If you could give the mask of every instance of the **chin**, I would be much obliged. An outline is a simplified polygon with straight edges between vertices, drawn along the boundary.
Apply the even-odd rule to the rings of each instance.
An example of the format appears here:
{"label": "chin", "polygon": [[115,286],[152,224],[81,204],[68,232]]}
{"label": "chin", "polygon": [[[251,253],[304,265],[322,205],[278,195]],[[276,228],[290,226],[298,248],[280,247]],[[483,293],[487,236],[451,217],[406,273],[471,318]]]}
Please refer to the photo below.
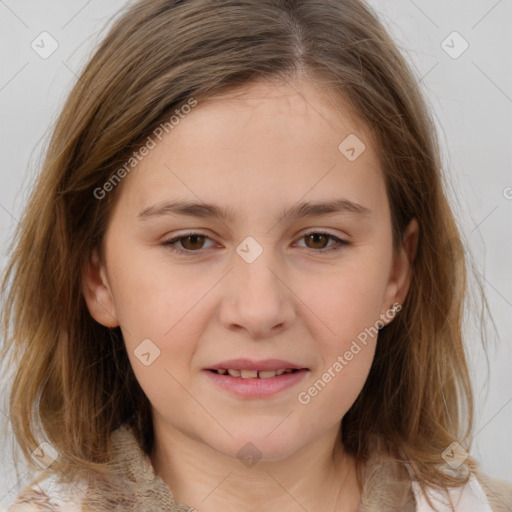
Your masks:
{"label": "chin", "polygon": [[278,434],[276,431],[269,435],[272,429],[246,429],[242,432],[231,432],[234,438],[224,439],[220,442],[208,443],[215,450],[229,457],[238,459],[248,467],[259,461],[274,461],[283,460],[289,457],[299,449],[301,445],[300,440],[291,436],[289,431],[284,430]]}

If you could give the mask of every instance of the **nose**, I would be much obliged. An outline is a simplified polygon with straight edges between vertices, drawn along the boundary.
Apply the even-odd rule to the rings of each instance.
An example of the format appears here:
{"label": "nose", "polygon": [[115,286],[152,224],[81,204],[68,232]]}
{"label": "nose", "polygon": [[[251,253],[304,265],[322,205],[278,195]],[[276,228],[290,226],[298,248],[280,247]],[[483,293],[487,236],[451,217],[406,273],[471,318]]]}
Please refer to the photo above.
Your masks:
{"label": "nose", "polygon": [[246,330],[253,338],[261,339],[274,336],[291,325],[295,317],[295,309],[294,296],[291,290],[290,284],[286,282],[286,272],[280,271],[276,259],[271,257],[272,250],[266,249],[256,260],[249,263],[235,254],[235,267],[230,274],[223,296],[220,313],[220,319],[225,328],[232,330]]}

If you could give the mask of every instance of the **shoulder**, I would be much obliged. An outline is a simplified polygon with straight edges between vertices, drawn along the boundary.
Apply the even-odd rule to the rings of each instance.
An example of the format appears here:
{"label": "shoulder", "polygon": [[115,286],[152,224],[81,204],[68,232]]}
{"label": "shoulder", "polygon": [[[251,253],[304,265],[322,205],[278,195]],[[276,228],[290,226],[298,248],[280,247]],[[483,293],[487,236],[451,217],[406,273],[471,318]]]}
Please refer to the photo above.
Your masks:
{"label": "shoulder", "polygon": [[474,473],[485,493],[490,506],[493,512],[510,512],[512,509],[512,483],[503,479],[492,477],[480,470]]}
{"label": "shoulder", "polygon": [[59,481],[56,475],[49,475],[32,484],[21,492],[13,504],[8,508],[8,512],[81,512],[82,508],[81,505],[86,489],[84,483],[64,483]]}
{"label": "shoulder", "polygon": [[425,486],[421,487],[406,458],[393,457],[385,451],[374,450],[365,465],[363,481],[363,512],[384,511],[389,512],[398,510],[416,512],[512,512],[512,483],[487,475],[477,466],[470,469],[466,465],[463,470],[470,472],[468,480],[463,486],[440,488],[436,486]]}
{"label": "shoulder", "polygon": [[504,496],[499,497],[501,501],[497,501],[498,496],[494,494],[495,501],[491,501],[491,497],[473,471],[469,476],[468,480],[463,486],[451,487],[441,490],[439,488],[427,487],[422,491],[416,481],[412,483],[417,505],[417,512],[447,512],[451,511],[462,512],[510,512],[510,501],[507,503],[501,500]]}

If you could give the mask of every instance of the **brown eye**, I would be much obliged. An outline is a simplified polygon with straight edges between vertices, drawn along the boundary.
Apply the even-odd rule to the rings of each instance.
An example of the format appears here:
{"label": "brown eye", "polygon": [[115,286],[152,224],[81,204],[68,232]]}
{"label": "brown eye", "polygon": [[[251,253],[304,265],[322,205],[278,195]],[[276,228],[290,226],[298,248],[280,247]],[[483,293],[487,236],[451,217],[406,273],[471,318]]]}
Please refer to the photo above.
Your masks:
{"label": "brown eye", "polygon": [[206,237],[201,235],[189,235],[181,238],[181,243],[184,248],[188,250],[192,250],[201,249],[203,244]]}
{"label": "brown eye", "polygon": [[172,251],[184,253],[201,252],[200,250],[204,248],[205,241],[210,240],[208,236],[198,233],[191,233],[178,236],[163,242],[162,241],[162,245],[169,247]]}
{"label": "brown eye", "polygon": [[[344,246],[350,245],[350,241],[343,240],[331,234],[322,232],[310,232],[301,237],[305,242],[307,248],[312,250],[318,253],[325,253],[333,251],[338,251]],[[328,245],[329,241],[335,242],[329,246]]]}
{"label": "brown eye", "polygon": [[324,249],[327,245],[331,236],[321,233],[313,233],[305,236],[305,239],[312,244],[307,246],[314,249]]}
{"label": "brown eye", "polygon": [[[205,248],[205,241],[212,241],[208,236],[198,233],[188,233],[162,242],[162,245],[168,247],[173,251],[179,253],[202,253]],[[344,246],[350,245],[350,242],[341,239],[329,233],[317,232],[312,232],[301,237],[301,240],[306,240],[306,248],[310,249],[318,253],[326,253],[332,251],[338,251]],[[329,246],[329,241],[335,242]]]}

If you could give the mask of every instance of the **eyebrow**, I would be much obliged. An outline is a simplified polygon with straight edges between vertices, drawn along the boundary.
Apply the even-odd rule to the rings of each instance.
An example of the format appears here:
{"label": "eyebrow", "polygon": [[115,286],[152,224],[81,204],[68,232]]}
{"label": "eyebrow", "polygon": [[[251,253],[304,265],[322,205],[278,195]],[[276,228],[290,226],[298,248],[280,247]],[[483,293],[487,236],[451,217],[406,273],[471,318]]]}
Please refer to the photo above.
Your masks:
{"label": "eyebrow", "polygon": [[[168,201],[144,208],[138,215],[138,218],[143,221],[157,217],[175,214],[191,216],[203,218],[217,218],[226,221],[233,221],[236,217],[234,211],[228,208],[222,206],[209,203],[199,203],[187,201]],[[296,204],[291,207],[281,210],[278,219],[279,222],[287,218],[296,219],[315,216],[341,213],[367,216],[371,214],[371,210],[364,206],[346,199],[335,199],[335,200],[319,202],[301,202]]]}

